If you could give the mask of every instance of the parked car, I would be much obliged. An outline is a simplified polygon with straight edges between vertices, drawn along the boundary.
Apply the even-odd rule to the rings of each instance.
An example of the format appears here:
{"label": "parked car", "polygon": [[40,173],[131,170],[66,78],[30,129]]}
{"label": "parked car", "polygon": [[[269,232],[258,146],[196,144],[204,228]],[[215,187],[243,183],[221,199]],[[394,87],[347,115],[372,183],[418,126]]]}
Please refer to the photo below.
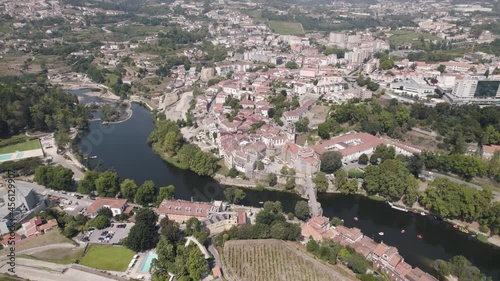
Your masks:
{"label": "parked car", "polygon": [[101,234],[101,236],[104,236],[108,234],[108,231],[103,231]]}
{"label": "parked car", "polygon": [[104,240],[104,238],[103,237],[99,237],[98,240],[101,244]]}

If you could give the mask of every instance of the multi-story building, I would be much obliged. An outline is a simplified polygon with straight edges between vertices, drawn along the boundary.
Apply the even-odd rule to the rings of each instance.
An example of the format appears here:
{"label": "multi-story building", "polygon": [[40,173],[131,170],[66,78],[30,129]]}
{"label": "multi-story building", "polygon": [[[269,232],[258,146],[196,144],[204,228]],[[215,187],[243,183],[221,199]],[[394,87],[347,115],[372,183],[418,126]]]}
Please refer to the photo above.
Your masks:
{"label": "multi-story building", "polygon": [[484,76],[469,76],[464,79],[460,81],[456,82],[455,86],[452,92],[447,94],[446,96],[451,103],[466,103],[489,104],[500,105],[500,78],[488,78]]}

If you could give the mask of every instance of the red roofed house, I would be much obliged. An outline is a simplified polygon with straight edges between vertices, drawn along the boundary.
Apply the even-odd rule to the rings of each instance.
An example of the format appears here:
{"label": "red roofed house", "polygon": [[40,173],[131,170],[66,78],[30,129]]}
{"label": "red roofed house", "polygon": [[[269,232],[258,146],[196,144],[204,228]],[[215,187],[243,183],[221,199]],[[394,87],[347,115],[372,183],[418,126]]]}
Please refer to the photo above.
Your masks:
{"label": "red roofed house", "polygon": [[386,141],[382,139],[367,133],[354,133],[332,138],[331,140],[322,141],[317,144],[313,146],[314,151],[320,155],[326,152],[331,151],[337,151],[342,154],[344,163],[345,162],[356,160],[363,154],[372,154],[377,146],[382,144],[386,144]]}
{"label": "red roofed house", "polygon": [[88,215],[93,218],[97,216],[98,212],[103,208],[109,208],[112,212],[114,216],[117,215],[121,215],[125,210],[127,206],[127,199],[120,199],[112,198],[98,197],[86,210],[87,215]]}
{"label": "red roofed house", "polygon": [[28,237],[44,233],[48,230],[58,226],[56,219],[52,219],[43,224],[41,218],[39,217],[35,217],[23,223],[22,224],[22,231],[26,237]]}
{"label": "red roofed house", "polygon": [[201,202],[193,202],[177,200],[170,200],[164,199],[156,211],[159,215],[159,220],[167,216],[168,218],[177,222],[182,223],[188,220],[189,218],[194,217],[198,218],[199,220],[203,220],[209,217],[209,215],[219,212],[221,209],[220,205],[217,206],[213,204]]}
{"label": "red roofed house", "polygon": [[334,229],[330,225],[329,219],[323,216],[318,217],[314,217],[301,226],[301,235],[306,238],[311,237],[316,240],[322,240],[326,238],[330,238],[334,237],[336,233]]}
{"label": "red roofed house", "polygon": [[343,239],[350,243],[354,243],[359,241],[363,238],[363,234],[360,229],[356,228],[357,227],[352,228],[348,228],[342,225],[336,226],[336,230],[340,235]]}
{"label": "red roofed house", "polygon": [[500,151],[500,145],[483,145],[483,158],[487,159],[487,160],[492,158],[492,157],[495,152],[496,151]]}

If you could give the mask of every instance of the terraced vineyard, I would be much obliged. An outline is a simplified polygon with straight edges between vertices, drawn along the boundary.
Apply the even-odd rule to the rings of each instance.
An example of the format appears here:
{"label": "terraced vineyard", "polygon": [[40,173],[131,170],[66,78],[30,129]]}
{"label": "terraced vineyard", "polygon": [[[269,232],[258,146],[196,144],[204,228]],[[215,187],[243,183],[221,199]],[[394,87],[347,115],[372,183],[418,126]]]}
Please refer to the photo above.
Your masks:
{"label": "terraced vineyard", "polygon": [[350,276],[344,276],[335,271],[335,268],[325,265],[287,243],[279,240],[240,240],[238,241],[227,241],[224,245],[223,253],[222,257],[225,276],[229,281],[237,281],[270,280],[277,281],[281,280],[285,281],[294,280],[299,281],[303,280],[306,281],[357,280]]}

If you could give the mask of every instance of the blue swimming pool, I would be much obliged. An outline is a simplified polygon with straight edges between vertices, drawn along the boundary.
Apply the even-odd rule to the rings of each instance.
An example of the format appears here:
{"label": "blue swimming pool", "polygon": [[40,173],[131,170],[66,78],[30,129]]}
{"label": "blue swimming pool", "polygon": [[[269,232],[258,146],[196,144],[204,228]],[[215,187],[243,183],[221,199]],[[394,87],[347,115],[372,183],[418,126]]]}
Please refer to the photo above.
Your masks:
{"label": "blue swimming pool", "polygon": [[140,270],[142,271],[140,272],[149,272],[150,268],[151,268],[151,264],[153,259],[158,258],[158,255],[155,253],[149,253],[149,255],[147,257]]}
{"label": "blue swimming pool", "polygon": [[24,156],[24,152],[19,152],[16,157],[17,159],[25,157]]}
{"label": "blue swimming pool", "polygon": [[11,152],[10,154],[6,154],[0,155],[0,161],[3,161],[11,159],[13,155]]}

